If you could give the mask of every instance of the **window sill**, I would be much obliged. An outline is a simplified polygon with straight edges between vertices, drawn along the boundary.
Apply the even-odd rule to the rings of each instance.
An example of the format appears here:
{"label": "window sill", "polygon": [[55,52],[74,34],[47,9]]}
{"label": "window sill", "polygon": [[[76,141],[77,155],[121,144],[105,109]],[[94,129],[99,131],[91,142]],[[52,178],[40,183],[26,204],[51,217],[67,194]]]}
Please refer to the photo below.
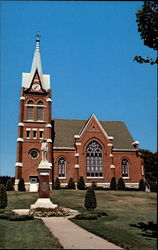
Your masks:
{"label": "window sill", "polygon": [[124,179],[130,179],[130,177],[121,177]]}
{"label": "window sill", "polygon": [[57,177],[60,179],[66,179],[66,177]]}
{"label": "window sill", "polygon": [[86,179],[103,179],[105,177],[101,176],[103,177],[86,177]]}

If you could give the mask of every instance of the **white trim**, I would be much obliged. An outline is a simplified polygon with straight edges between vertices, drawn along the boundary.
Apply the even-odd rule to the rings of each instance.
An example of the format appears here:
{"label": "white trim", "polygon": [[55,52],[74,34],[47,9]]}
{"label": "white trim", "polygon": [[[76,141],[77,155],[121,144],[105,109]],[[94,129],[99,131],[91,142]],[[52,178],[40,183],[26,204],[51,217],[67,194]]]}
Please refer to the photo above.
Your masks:
{"label": "white trim", "polygon": [[49,123],[45,125],[47,126],[46,127],[50,128],[49,127],[51,128],[53,126]]}
{"label": "white trim", "polygon": [[48,144],[49,143],[52,143],[52,139],[47,139]]}
{"label": "white trim", "polygon": [[110,166],[110,169],[115,169],[115,167],[112,163]]}
{"label": "white trim", "polygon": [[107,137],[110,139],[108,140],[113,140],[115,138],[112,136]]}
{"label": "white trim", "polygon": [[89,119],[87,123],[84,128],[81,129],[80,133],[80,137],[81,137],[88,126],[91,120],[94,118],[98,124],[101,130],[105,136],[106,138],[110,140],[111,138],[111,136],[108,136],[106,132],[99,121],[98,120],[94,114],[89,118]]}
{"label": "white trim", "polygon": [[130,177],[122,177],[122,179],[130,179]]}
{"label": "white trim", "polygon": [[80,138],[80,136],[78,135],[74,135],[74,138]]}
{"label": "white trim", "polygon": [[73,147],[55,147],[54,145],[53,149],[66,149],[64,150],[68,149],[72,149],[75,150],[75,148]]}
{"label": "white trim", "polygon": [[76,153],[75,156],[78,157],[79,157],[79,153]]}
{"label": "white trim", "polygon": [[41,175],[46,176],[50,174],[48,173],[40,172],[39,175]]}
{"label": "white trim", "polygon": [[51,98],[47,98],[46,102],[47,101],[48,102],[52,102]]}
{"label": "white trim", "polygon": [[33,131],[37,131],[37,128],[32,128]]}
{"label": "white trim", "polygon": [[113,146],[113,144],[112,143],[108,143],[107,146]]}
{"label": "white trim", "polygon": [[57,177],[60,179],[66,179],[66,177]]}
{"label": "white trim", "polygon": [[115,148],[111,150],[114,151],[127,151],[136,152],[138,150],[132,149],[119,149]]}
{"label": "white trim", "polygon": [[127,185],[139,185],[139,183],[124,183]]}
{"label": "white trim", "polygon": [[26,97],[22,96],[21,95],[20,100],[25,100],[25,98]]}
{"label": "white trim", "polygon": [[139,145],[140,144],[139,141],[135,141],[131,144],[134,145]]}
{"label": "white trim", "polygon": [[103,176],[101,177],[84,177],[87,179],[103,179],[105,177]]}
{"label": "white trim", "polygon": [[79,169],[79,164],[75,164],[75,169]]}
{"label": "white trim", "polygon": [[23,163],[21,162],[16,162],[15,166],[18,167],[22,167],[23,165]]}
{"label": "white trim", "polygon": [[114,157],[113,154],[110,154],[110,157]]}
{"label": "white trim", "polygon": [[80,142],[76,142],[75,145],[81,145],[81,143]]}
{"label": "white trim", "polygon": [[44,129],[39,129],[39,131],[44,131]]}
{"label": "white trim", "polygon": [[24,139],[22,138],[17,138],[17,142],[24,142]]}
{"label": "white trim", "polygon": [[24,123],[22,122],[20,122],[19,121],[18,126],[20,126],[24,127]]}
{"label": "white trim", "polygon": [[26,128],[26,131],[31,131],[31,128]]}

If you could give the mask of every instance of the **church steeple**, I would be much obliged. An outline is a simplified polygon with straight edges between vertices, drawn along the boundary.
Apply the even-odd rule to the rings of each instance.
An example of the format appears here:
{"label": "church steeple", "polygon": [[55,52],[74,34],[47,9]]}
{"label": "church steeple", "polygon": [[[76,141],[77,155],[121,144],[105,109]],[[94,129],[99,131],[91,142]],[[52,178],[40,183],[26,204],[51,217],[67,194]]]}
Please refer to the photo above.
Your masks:
{"label": "church steeple", "polygon": [[39,33],[37,33],[36,38],[36,45],[34,54],[31,68],[31,72],[29,73],[23,73],[22,82],[22,87],[26,88],[24,89],[28,89],[32,86],[31,85],[36,73],[38,73],[39,79],[41,83],[43,89],[46,90],[50,89],[50,76],[48,75],[44,75],[42,72],[42,67],[40,51],[40,37],[41,37]]}
{"label": "church steeple", "polygon": [[37,69],[39,76],[42,86],[44,86],[43,80],[42,69],[41,59],[40,52],[40,37],[39,32],[36,36],[36,46],[33,59],[32,64],[30,76],[29,85],[30,87],[30,83],[31,84],[36,72]]}

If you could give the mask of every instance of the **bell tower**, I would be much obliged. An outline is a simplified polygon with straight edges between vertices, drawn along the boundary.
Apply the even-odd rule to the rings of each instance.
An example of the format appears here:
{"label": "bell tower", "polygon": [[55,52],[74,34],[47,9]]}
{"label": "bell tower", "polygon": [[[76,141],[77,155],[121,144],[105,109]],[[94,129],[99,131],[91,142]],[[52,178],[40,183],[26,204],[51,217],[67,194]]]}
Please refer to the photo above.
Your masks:
{"label": "bell tower", "polygon": [[[47,159],[52,168],[52,136],[51,113],[51,98],[50,79],[50,75],[42,73],[42,68],[40,52],[40,36],[41,35],[37,34],[36,39],[36,45],[30,73],[22,73],[22,81],[20,103],[20,111],[18,127],[17,149],[16,162],[16,174],[15,183],[16,189],[20,178],[24,179],[26,189],[32,191],[37,191],[38,181],[38,175],[37,170],[38,166],[42,159],[41,152],[41,140],[46,139],[48,144],[48,148]],[[52,171],[51,172],[49,181],[51,185],[52,177]]]}

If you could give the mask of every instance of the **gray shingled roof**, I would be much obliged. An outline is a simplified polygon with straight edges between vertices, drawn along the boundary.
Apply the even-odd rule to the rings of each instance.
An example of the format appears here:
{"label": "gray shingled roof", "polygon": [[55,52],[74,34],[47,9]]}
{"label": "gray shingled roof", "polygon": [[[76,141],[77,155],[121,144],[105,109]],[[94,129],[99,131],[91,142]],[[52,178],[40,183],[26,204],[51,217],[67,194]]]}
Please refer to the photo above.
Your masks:
{"label": "gray shingled roof", "polygon": [[[74,147],[74,135],[78,135],[87,122],[87,120],[82,120],[62,119],[52,119],[54,120],[55,140],[54,146],[57,147]],[[132,145],[133,141],[133,139],[130,134],[124,122],[120,121],[100,121],[100,123],[108,135],[109,136],[113,136],[114,138],[113,143],[114,149],[134,149]]]}

